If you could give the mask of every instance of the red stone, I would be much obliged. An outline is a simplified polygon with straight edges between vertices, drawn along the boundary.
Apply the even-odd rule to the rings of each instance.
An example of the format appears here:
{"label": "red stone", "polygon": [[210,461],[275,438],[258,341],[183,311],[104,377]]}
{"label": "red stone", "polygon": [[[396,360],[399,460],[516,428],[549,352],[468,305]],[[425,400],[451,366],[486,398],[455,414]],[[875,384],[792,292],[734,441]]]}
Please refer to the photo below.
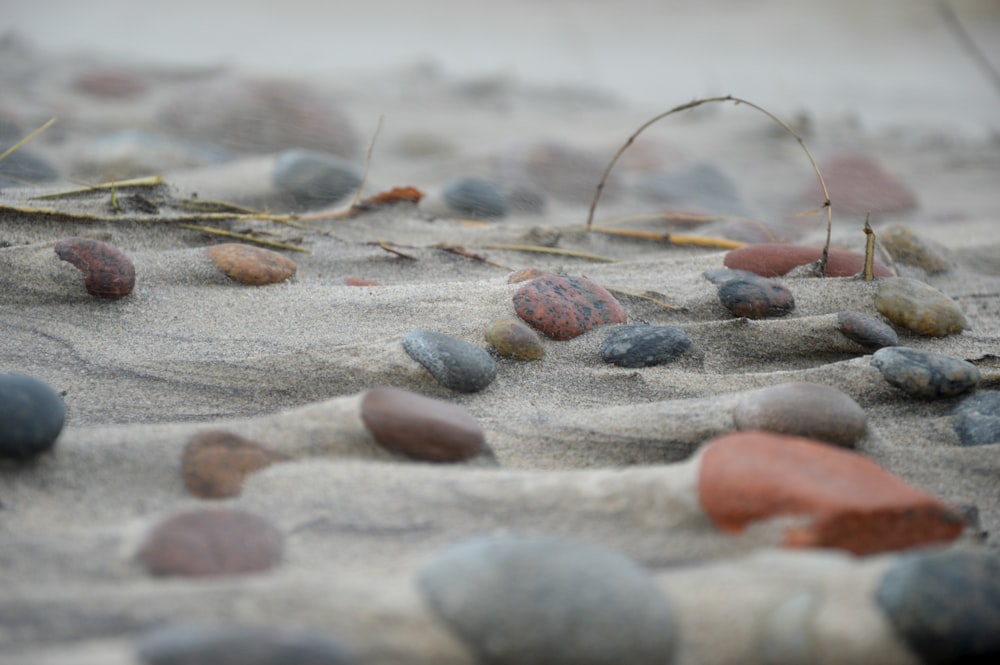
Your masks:
{"label": "red stone", "polygon": [[754,522],[782,516],[800,516],[810,518],[807,524],[785,530],[785,546],[837,548],[861,555],[902,549],[954,540],[962,532],[964,524],[960,514],[934,497],[914,487],[858,454],[807,439],[760,432],[742,432],[721,436],[706,444],[700,459],[698,492],[701,505],[716,526],[723,531],[738,533]]}
{"label": "red stone", "polygon": [[209,430],[194,435],[185,447],[182,457],[182,471],[185,484],[193,495],[205,498],[223,498],[239,495],[245,477],[272,464],[291,459],[286,454],[268,449],[250,440],[226,430]]}
{"label": "red stone", "polygon": [[134,287],[136,277],[134,264],[126,255],[116,248],[104,242],[90,238],[70,237],[56,242],[54,249],[58,257],[76,267],[83,273],[85,287],[90,294],[96,297],[111,299],[116,299],[124,297],[131,293]]}
{"label": "red stone", "polygon": [[516,313],[525,321],[548,337],[558,340],[572,339],[600,325],[626,322],[627,316],[624,308],[606,289],[586,278],[555,275],[545,275],[529,282],[519,289],[513,298]]}
{"label": "red stone", "polygon": [[[838,155],[818,164],[827,187],[835,214],[843,213],[856,216],[860,222],[866,213],[878,214],[901,213],[915,209],[919,203],[913,191],[868,155],[854,153]],[[823,194],[818,182],[814,182],[804,194],[805,200],[823,203]]]}
{"label": "red stone", "polygon": [[[818,261],[822,253],[822,248],[775,243],[764,243],[746,246],[727,252],[723,262],[726,268],[750,271],[764,277],[772,277],[784,275],[795,268]],[[848,277],[860,273],[864,268],[864,254],[843,250],[831,249],[828,257],[826,277]],[[873,272],[876,277],[891,277],[895,273],[876,259],[873,263]]]}

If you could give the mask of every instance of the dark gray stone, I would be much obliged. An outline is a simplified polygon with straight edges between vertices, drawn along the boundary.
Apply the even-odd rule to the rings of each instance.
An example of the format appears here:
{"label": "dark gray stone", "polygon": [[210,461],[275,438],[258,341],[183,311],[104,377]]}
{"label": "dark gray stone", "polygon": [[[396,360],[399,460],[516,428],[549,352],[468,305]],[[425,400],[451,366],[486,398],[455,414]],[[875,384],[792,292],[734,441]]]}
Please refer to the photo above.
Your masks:
{"label": "dark gray stone", "polygon": [[623,325],[610,330],[601,347],[601,353],[603,361],[623,367],[633,368],[653,366],[670,362],[676,359],[690,348],[692,342],[683,330],[669,326],[635,325]]}
{"label": "dark gray stone", "polygon": [[718,287],[718,296],[722,305],[735,316],[756,319],[785,316],[795,308],[794,297],[790,290],[774,280],[754,275],[747,275],[725,281]]}
{"label": "dark gray stone", "polygon": [[673,657],[677,624],[670,603],[649,574],[625,556],[588,544],[547,537],[479,537],[438,553],[421,571],[418,583],[434,613],[460,637],[482,662],[494,665],[605,665],[625,663],[632,665],[668,665]]}
{"label": "dark gray stone", "polygon": [[176,624],[153,631],[141,638],[138,644],[138,655],[146,665],[346,665],[355,662],[340,645],[322,636],[306,632],[285,632],[262,626],[230,625]]}
{"label": "dark gray stone", "polygon": [[867,349],[877,349],[892,346],[897,346],[899,342],[897,334],[889,325],[874,317],[861,312],[848,310],[839,312],[837,316],[838,330],[844,335]]}
{"label": "dark gray stone", "polygon": [[873,353],[872,363],[889,383],[913,395],[932,398],[956,396],[974,388],[980,380],[980,372],[976,366],[968,362],[940,354],[907,347],[886,347]]}
{"label": "dark gray stone", "polygon": [[462,215],[474,218],[492,219],[505,216],[509,211],[510,203],[506,194],[493,182],[482,178],[474,177],[464,177],[450,180],[443,189],[443,197],[450,207]]}
{"label": "dark gray stone", "polygon": [[65,407],[59,394],[45,382],[31,376],[16,374],[0,374],[0,458],[23,460],[38,456],[52,448],[62,429],[65,419]]}
{"label": "dark gray stone", "polygon": [[963,445],[986,445],[1000,442],[1000,391],[984,391],[963,400],[956,408],[954,414],[954,427]]}
{"label": "dark gray stone", "polygon": [[930,665],[958,663],[983,665],[1000,662],[1000,557],[985,550],[942,550],[933,552],[904,555],[884,576],[876,592],[877,601],[896,631],[924,662]]}
{"label": "dark gray stone", "polygon": [[440,384],[452,390],[468,393],[480,391],[486,387],[495,379],[497,368],[495,361],[486,350],[468,342],[441,333],[417,329],[405,335],[402,341],[403,346],[408,355],[427,369]]}
{"label": "dark gray stone", "polygon": [[636,191],[638,195],[650,202],[720,214],[739,215],[746,214],[746,210],[734,181],[714,165],[705,163],[696,165],[680,172],[654,172],[641,177],[636,184]]}
{"label": "dark gray stone", "polygon": [[287,151],[278,156],[274,166],[273,179],[275,186],[282,192],[288,195],[298,204],[308,207],[318,207],[334,204],[357,190],[363,180],[363,170],[359,165],[347,159],[333,155],[305,149],[297,149]]}

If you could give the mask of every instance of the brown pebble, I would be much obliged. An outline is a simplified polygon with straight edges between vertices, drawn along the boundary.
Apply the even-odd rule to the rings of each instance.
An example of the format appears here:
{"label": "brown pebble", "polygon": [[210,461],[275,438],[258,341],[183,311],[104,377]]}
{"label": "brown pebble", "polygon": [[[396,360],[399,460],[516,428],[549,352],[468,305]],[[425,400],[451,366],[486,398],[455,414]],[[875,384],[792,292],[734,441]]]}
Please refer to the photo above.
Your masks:
{"label": "brown pebble", "polygon": [[297,267],[294,261],[274,251],[238,243],[224,243],[210,247],[205,254],[213,260],[217,268],[233,280],[245,285],[258,286],[281,282],[291,277],[296,273]]}
{"label": "brown pebble", "polygon": [[361,400],[361,419],[377,443],[392,452],[420,460],[435,462],[457,462],[476,456],[483,449],[485,434],[477,420],[462,407],[448,402],[434,399],[396,388],[382,387],[367,391]]}
{"label": "brown pebble", "polygon": [[265,571],[272,568],[281,560],[283,549],[283,537],[280,531],[264,518],[246,511],[224,508],[210,508],[181,512],[168,517],[155,526],[146,538],[137,557],[150,574],[165,576],[218,576]]}
{"label": "brown pebble", "polygon": [[125,70],[96,68],[81,73],[73,82],[74,87],[81,91],[96,96],[110,98],[125,98],[134,97],[146,92],[148,85],[138,74]]}
{"label": "brown pebble", "polygon": [[878,240],[889,255],[898,263],[921,268],[929,275],[938,274],[948,271],[950,267],[948,260],[939,252],[922,239],[907,228],[897,225],[893,225],[880,230],[877,236]]}
{"label": "brown pebble", "polygon": [[193,435],[185,447],[182,457],[182,468],[185,484],[193,495],[205,498],[224,498],[238,495],[241,491],[244,478],[254,472],[267,467],[274,463],[291,459],[289,455],[268,449],[250,440],[225,430],[210,430]]}
{"label": "brown pebble", "polygon": [[[764,277],[774,277],[784,275],[797,267],[816,262],[821,258],[822,248],[776,243],[761,243],[763,244],[748,245],[728,252],[722,261],[727,268],[749,271]],[[826,277],[849,277],[860,273],[864,267],[864,254],[843,250],[830,249],[828,257]],[[873,261],[873,272],[876,277],[890,277],[894,273],[886,266],[877,260]]]}
{"label": "brown pebble", "polygon": [[59,240],[53,249],[60,259],[68,262],[83,272],[86,291],[96,297],[114,299],[125,297],[133,290],[135,283],[135,268],[133,263],[124,253],[107,243],[90,238],[73,237]]}

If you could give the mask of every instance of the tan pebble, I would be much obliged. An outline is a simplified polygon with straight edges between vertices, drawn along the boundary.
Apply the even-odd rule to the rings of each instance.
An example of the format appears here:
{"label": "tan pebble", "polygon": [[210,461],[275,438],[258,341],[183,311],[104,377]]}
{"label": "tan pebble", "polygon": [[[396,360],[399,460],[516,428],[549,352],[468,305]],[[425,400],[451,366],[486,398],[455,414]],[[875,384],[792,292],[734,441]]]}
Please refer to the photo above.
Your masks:
{"label": "tan pebble", "polygon": [[492,345],[501,356],[522,360],[535,360],[541,358],[544,354],[544,347],[540,336],[531,328],[525,324],[512,318],[497,319],[489,324],[484,332],[484,339]]}
{"label": "tan pebble", "polygon": [[182,457],[182,471],[185,484],[192,494],[204,498],[224,498],[239,495],[245,477],[274,463],[291,459],[288,455],[267,449],[252,441],[225,430],[211,430],[194,435],[185,447]]}
{"label": "tan pebble", "polygon": [[274,251],[238,243],[224,243],[210,247],[205,254],[213,260],[217,268],[233,280],[242,284],[258,286],[276,283],[290,278],[296,273],[297,267],[294,261]]}
{"label": "tan pebble", "polygon": [[877,235],[878,240],[894,261],[907,265],[921,268],[928,274],[936,274],[946,272],[950,268],[948,260],[921,238],[908,229],[897,224],[883,229]]}
{"label": "tan pebble", "polygon": [[939,337],[961,332],[965,328],[966,322],[963,312],[956,302],[938,290],[918,280],[900,277],[894,277],[880,280],[876,297],[876,306],[879,312],[895,324],[923,335]]}

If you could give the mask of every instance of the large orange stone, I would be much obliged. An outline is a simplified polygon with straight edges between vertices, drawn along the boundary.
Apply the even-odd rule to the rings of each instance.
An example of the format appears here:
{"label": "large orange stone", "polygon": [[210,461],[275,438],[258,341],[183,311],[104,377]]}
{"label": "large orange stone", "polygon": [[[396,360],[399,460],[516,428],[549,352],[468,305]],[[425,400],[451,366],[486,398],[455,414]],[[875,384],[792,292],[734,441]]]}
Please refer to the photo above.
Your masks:
{"label": "large orange stone", "polygon": [[858,454],[807,439],[752,431],[724,435],[707,443],[700,458],[698,492],[701,505],[717,527],[726,532],[740,532],[753,522],[784,516],[803,516],[811,519],[807,524],[788,528],[785,533],[785,546],[838,548],[857,554],[870,554],[953,540],[963,531],[964,523],[959,513],[936,498],[914,487]]}

